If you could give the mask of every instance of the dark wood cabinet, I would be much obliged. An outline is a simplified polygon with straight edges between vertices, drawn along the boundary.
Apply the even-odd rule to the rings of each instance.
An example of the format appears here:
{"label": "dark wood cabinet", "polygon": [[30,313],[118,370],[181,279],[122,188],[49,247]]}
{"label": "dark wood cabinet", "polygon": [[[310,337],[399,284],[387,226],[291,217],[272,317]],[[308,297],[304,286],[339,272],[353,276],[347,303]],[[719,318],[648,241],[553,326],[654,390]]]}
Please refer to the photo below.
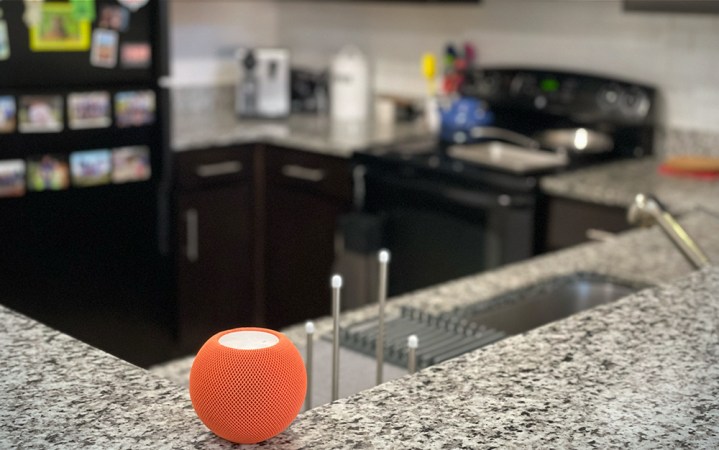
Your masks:
{"label": "dark wood cabinet", "polygon": [[253,160],[251,147],[215,149],[179,154],[176,164],[178,185],[176,196],[177,214],[177,265],[178,333],[181,348],[186,351],[196,351],[206,339],[216,332],[233,327],[254,325],[257,321],[254,296],[253,237],[254,204],[252,184]]}
{"label": "dark wood cabinet", "polygon": [[626,219],[626,208],[603,205],[560,197],[551,196],[546,199],[546,224],[545,251],[554,251],[589,241],[588,233],[592,230],[597,230],[612,233],[620,232],[631,228]]}
{"label": "dark wood cabinet", "polygon": [[719,14],[719,0],[624,0],[624,7],[625,11],[636,12],[658,12],[681,13],[692,13]]}
{"label": "dark wood cabinet", "polygon": [[348,160],[324,155],[271,147],[264,152],[267,179],[265,197],[265,244],[264,267],[265,319],[269,327],[279,328],[330,313],[330,280],[335,254],[335,239],[338,217],[350,210],[352,190],[350,166]]}

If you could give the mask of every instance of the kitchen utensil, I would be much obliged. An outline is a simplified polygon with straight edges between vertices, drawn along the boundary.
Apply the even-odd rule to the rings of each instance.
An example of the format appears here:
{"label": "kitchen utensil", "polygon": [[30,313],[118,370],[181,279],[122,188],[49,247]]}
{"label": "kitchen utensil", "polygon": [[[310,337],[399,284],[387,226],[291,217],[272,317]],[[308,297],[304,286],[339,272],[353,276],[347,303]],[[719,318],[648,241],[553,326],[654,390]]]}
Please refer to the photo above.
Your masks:
{"label": "kitchen utensil", "polygon": [[584,128],[566,128],[562,129],[550,129],[537,133],[534,137],[540,144],[543,147],[560,152],[564,152],[576,154],[595,154],[611,152],[614,147],[614,142],[611,136],[604,133]]}

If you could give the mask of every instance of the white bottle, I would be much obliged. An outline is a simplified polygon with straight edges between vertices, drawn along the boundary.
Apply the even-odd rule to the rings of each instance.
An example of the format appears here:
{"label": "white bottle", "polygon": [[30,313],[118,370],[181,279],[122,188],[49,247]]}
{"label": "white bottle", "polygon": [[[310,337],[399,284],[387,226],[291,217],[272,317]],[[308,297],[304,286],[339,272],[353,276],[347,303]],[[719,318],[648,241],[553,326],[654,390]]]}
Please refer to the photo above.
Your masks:
{"label": "white bottle", "polygon": [[333,120],[363,122],[367,121],[369,117],[371,96],[369,63],[364,54],[356,46],[345,46],[332,61],[330,72],[330,113]]}

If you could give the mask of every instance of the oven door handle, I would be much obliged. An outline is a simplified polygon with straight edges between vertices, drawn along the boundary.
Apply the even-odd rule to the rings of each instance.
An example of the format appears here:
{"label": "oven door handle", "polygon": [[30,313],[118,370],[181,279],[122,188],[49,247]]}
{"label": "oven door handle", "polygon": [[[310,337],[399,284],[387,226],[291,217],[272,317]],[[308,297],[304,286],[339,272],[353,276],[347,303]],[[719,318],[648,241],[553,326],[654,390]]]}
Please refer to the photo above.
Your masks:
{"label": "oven door handle", "polygon": [[414,192],[422,195],[447,201],[463,207],[488,210],[510,208],[530,208],[536,205],[535,195],[521,194],[500,193],[449,186],[445,184],[418,179],[408,178],[394,179],[382,177],[374,180],[387,188]]}

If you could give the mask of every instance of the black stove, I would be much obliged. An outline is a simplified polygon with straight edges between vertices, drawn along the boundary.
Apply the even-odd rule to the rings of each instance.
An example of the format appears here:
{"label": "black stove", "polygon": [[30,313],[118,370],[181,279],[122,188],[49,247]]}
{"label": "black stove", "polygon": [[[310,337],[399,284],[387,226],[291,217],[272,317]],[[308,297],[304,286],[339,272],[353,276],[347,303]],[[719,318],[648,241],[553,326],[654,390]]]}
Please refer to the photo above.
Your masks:
{"label": "black stove", "polygon": [[392,252],[389,291],[394,295],[530,257],[538,253],[542,246],[541,231],[544,220],[539,180],[542,176],[617,159],[641,157],[652,153],[656,109],[654,88],[613,78],[561,71],[513,68],[497,68],[468,72],[461,87],[462,97],[447,101],[442,110],[442,128],[438,138],[370,149],[353,155],[358,172],[356,201],[366,220],[372,217],[382,241],[378,243]]}

